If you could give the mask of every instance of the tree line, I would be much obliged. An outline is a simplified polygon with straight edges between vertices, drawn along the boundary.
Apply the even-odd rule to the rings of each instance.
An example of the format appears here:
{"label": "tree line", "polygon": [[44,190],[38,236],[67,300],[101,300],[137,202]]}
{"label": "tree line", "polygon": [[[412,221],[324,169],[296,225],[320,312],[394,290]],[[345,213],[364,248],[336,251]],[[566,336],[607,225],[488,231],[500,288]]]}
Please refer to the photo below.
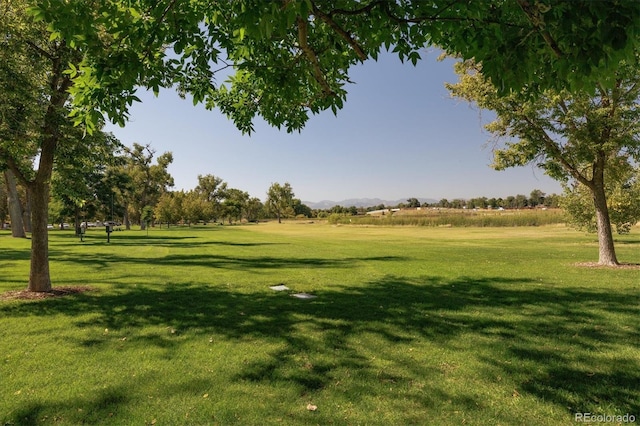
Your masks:
{"label": "tree line", "polygon": [[[595,215],[587,192],[577,187],[565,187],[563,194],[547,194],[538,189],[532,190],[528,196],[520,194],[503,197],[485,197],[442,199],[436,202],[421,202],[415,196],[395,205],[349,206],[336,205],[326,209],[313,209],[297,198],[290,183],[273,183],[267,188],[265,202],[240,189],[232,188],[221,178],[212,174],[198,175],[198,184],[194,189],[173,191],[173,179],[167,169],[174,159],[170,151],[157,156],[152,146],[134,143],[132,147],[125,147],[110,134],[104,134],[114,152],[110,155],[95,155],[93,163],[88,163],[86,155],[81,163],[67,163],[53,172],[51,198],[48,211],[51,225],[62,227],[63,223],[71,223],[78,233],[82,224],[112,221],[120,223],[127,229],[138,224],[143,231],[147,225],[169,226],[177,224],[256,222],[260,220],[292,218],[325,218],[333,214],[353,216],[384,209],[437,208],[448,209],[508,209],[561,208],[566,211],[568,222],[578,228],[594,232],[596,228]],[[0,177],[0,225],[10,220],[13,237],[24,237],[31,232],[29,192],[12,177],[8,168]],[[612,222],[619,233],[629,232],[631,226],[640,219],[640,180],[636,180],[624,190],[610,191]]]}
{"label": "tree line", "polygon": [[[132,147],[124,146],[110,134],[101,134],[103,138],[108,139],[113,152],[107,156],[105,152],[92,156],[69,156],[55,167],[52,173],[51,196],[48,206],[49,223],[61,226],[65,223],[73,223],[77,232],[89,223],[115,221],[130,229],[132,224],[138,225],[144,230],[147,225],[208,222],[226,222],[255,221],[268,218],[284,218],[302,215],[308,217],[312,215],[311,209],[296,198],[289,183],[273,183],[267,191],[265,203],[240,189],[232,188],[221,178],[211,174],[198,175],[198,185],[190,190],[173,191],[174,181],[167,168],[173,161],[172,152],[166,152],[158,155],[151,146],[134,143]],[[13,237],[24,237],[31,232],[30,193],[25,185],[15,180],[10,170],[6,169],[0,178],[0,225],[10,220]]]}

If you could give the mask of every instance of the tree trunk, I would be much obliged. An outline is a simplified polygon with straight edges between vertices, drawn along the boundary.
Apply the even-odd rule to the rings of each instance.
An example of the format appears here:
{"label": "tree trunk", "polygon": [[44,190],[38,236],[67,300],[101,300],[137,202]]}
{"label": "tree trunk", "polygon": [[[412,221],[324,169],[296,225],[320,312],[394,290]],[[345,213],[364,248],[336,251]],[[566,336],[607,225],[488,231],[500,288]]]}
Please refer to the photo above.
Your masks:
{"label": "tree trunk", "polygon": [[32,201],[33,205],[32,218],[32,222],[33,230],[31,242],[31,263],[28,290],[36,292],[46,292],[51,291],[51,284],[49,268],[48,247],[48,232],[47,228],[48,222],[49,185],[35,183],[32,187]]}
{"label": "tree trunk", "polygon": [[51,284],[48,253],[48,211],[50,188],[50,183],[59,133],[56,123],[56,115],[55,106],[50,106],[45,118],[45,137],[42,143],[38,168],[35,180],[29,184],[28,190],[31,194],[32,210],[32,235],[30,273],[28,291],[45,292],[51,291]]}
{"label": "tree trunk", "polygon": [[32,233],[31,216],[32,211],[31,194],[29,189],[27,186],[25,193],[26,200],[25,201],[25,207],[23,213],[23,223],[24,229],[26,233]]}
{"label": "tree trunk", "polygon": [[18,194],[16,180],[14,174],[10,169],[4,170],[4,175],[7,188],[7,200],[11,222],[12,236],[16,238],[26,238],[26,235],[23,222],[22,209]]}
{"label": "tree trunk", "polygon": [[81,225],[80,210],[78,206],[76,206],[74,210],[74,227],[76,237],[81,235]]}
{"label": "tree trunk", "polygon": [[598,265],[617,266],[619,263],[616,256],[611,225],[606,196],[603,180],[598,179],[591,188],[595,206],[597,226],[597,231],[599,247],[599,256]]}
{"label": "tree trunk", "polygon": [[131,223],[129,215],[129,208],[128,204],[125,204],[125,206],[123,220],[125,224],[125,228],[126,230],[130,230],[131,228]]}

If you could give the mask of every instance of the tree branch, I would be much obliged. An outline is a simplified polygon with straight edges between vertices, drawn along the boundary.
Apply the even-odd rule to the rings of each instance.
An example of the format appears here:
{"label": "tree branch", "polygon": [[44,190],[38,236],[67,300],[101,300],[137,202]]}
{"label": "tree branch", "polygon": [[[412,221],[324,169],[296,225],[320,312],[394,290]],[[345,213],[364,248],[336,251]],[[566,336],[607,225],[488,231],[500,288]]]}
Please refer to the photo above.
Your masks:
{"label": "tree branch", "polygon": [[470,23],[486,25],[487,24],[493,24],[502,25],[507,27],[520,28],[525,28],[521,25],[519,25],[508,22],[491,19],[481,19],[465,17],[441,17],[440,14],[449,8],[451,4],[438,11],[435,15],[406,18],[402,18],[395,15],[389,7],[389,2],[379,2],[383,7],[384,13],[393,21],[398,24],[417,24],[425,22],[449,22]]}
{"label": "tree branch", "polygon": [[333,15],[337,15],[356,16],[361,14],[368,13],[377,6],[382,5],[386,3],[386,1],[382,0],[380,1],[376,1],[369,4],[361,8],[352,10],[340,9],[335,9],[329,12],[328,11],[328,16],[332,17]]}
{"label": "tree branch", "polygon": [[314,73],[314,77],[319,84],[326,95],[333,95],[334,93],[325,78],[315,51],[308,45],[308,25],[307,21],[298,16],[297,20],[298,32],[298,36],[300,47],[311,63]]}
{"label": "tree branch", "polygon": [[348,43],[354,50],[361,61],[365,61],[367,59],[367,55],[364,52],[360,46],[352,36],[342,28],[327,14],[318,9],[315,3],[313,3],[313,13],[326,23]]}
{"label": "tree branch", "polygon": [[25,43],[39,54],[50,60],[54,60],[53,55],[31,41],[29,40],[24,40]]}
{"label": "tree branch", "polygon": [[15,158],[11,155],[4,148],[0,147],[0,154],[5,160],[8,167],[13,173],[20,183],[27,187],[30,183],[26,176],[22,171],[15,160]]}
{"label": "tree branch", "polygon": [[544,20],[540,9],[534,5],[531,5],[528,0],[517,0],[518,4],[534,27],[538,30],[547,44],[558,58],[565,57],[564,53],[560,48],[549,32],[545,28]]}
{"label": "tree branch", "polygon": [[142,59],[142,62],[149,58],[152,50],[152,45],[155,38],[157,34],[156,33],[162,23],[171,9],[175,6],[176,0],[171,0],[164,10],[162,14],[159,19],[154,22],[154,27],[151,32],[152,35],[149,40],[146,51]]}
{"label": "tree branch", "polygon": [[531,118],[526,115],[522,115],[524,119],[532,128],[536,129],[541,136],[544,144],[551,157],[552,158],[560,163],[575,179],[589,187],[590,182],[583,175],[579,170],[564,157],[562,150],[551,138],[544,129],[537,125]]}

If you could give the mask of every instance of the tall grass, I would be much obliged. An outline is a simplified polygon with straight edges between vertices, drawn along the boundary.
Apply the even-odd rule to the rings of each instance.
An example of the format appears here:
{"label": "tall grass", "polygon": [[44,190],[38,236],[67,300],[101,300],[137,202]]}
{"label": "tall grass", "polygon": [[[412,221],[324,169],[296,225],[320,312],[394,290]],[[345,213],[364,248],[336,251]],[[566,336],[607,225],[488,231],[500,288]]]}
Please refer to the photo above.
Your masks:
{"label": "tall grass", "polygon": [[519,227],[552,225],[565,223],[566,219],[562,211],[558,210],[529,210],[507,211],[470,211],[447,209],[441,210],[398,212],[381,216],[353,216],[331,215],[328,219],[330,223],[337,224],[402,226],[452,227]]}

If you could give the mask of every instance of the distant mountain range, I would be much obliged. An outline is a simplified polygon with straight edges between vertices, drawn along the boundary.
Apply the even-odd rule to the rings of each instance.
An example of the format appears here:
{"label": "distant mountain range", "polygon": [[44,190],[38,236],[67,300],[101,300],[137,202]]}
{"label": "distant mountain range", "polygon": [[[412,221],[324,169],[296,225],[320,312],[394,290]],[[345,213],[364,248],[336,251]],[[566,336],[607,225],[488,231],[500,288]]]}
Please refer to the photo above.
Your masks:
{"label": "distant mountain range", "polygon": [[[369,207],[376,206],[383,204],[386,206],[395,206],[401,203],[407,203],[407,201],[410,197],[396,200],[384,200],[377,198],[366,198],[348,199],[340,201],[323,200],[318,202],[303,201],[304,204],[313,209],[329,209],[337,205],[345,207],[349,207],[353,206],[358,207]],[[438,200],[426,198],[418,198],[421,204],[424,203],[436,203]]]}

